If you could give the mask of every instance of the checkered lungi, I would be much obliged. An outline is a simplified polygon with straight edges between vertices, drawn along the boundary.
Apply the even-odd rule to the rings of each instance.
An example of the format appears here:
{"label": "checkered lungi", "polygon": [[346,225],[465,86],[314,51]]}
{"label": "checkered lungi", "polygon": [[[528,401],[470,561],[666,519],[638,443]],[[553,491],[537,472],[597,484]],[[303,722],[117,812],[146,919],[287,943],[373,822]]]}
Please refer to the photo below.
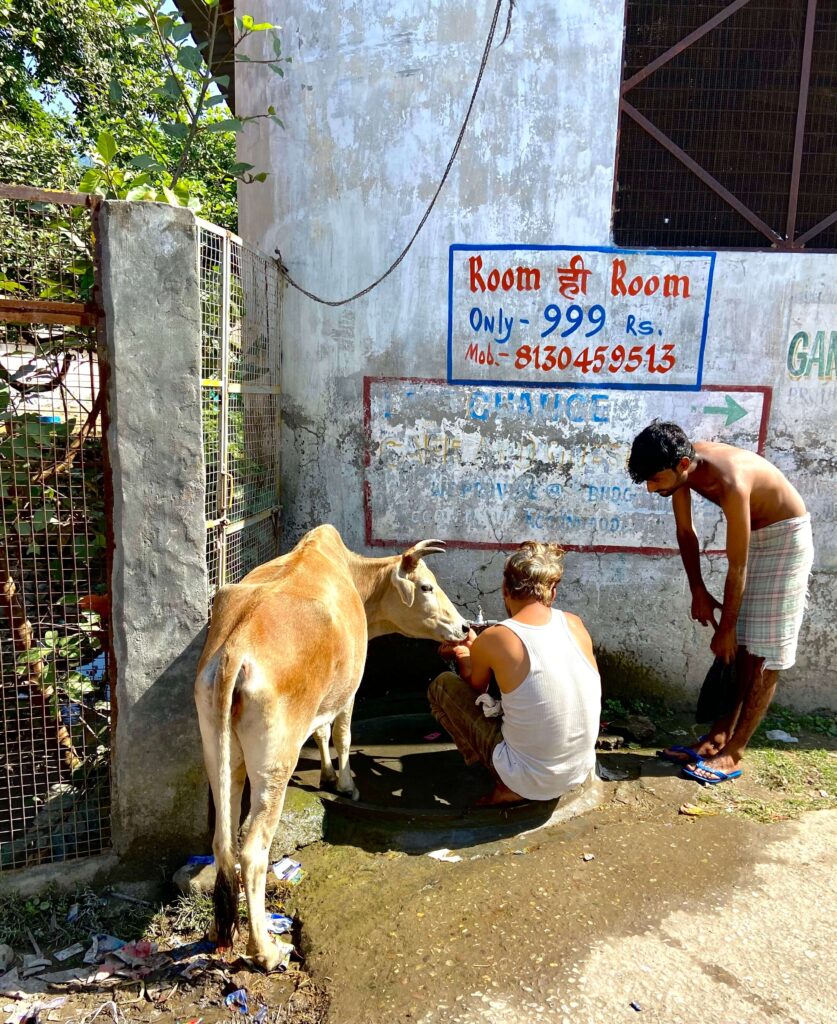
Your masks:
{"label": "checkered lungi", "polygon": [[764,669],[785,670],[794,664],[799,633],[805,609],[808,581],[814,554],[810,514],[779,522],[752,532],[750,540],[746,582],[737,624],[737,640],[751,655],[764,658]]}

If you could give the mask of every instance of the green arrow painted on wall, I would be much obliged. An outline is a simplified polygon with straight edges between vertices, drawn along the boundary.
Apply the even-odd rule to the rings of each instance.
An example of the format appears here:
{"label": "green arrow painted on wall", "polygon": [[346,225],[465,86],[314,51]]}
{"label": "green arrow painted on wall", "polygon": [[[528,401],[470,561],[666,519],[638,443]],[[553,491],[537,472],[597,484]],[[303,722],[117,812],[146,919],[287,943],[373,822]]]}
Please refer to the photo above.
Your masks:
{"label": "green arrow painted on wall", "polygon": [[725,397],[725,406],[707,406],[703,408],[703,413],[726,415],[726,420],[725,426],[729,426],[749,414],[748,410],[743,407],[728,394]]}

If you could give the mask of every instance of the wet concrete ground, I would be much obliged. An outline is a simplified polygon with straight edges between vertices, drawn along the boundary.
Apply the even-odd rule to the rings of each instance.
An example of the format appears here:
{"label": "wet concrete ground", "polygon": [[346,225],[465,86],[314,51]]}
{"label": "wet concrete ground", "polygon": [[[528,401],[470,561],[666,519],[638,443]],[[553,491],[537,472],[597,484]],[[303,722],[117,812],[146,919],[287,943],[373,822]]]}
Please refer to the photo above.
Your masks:
{"label": "wet concrete ground", "polygon": [[[381,849],[380,836],[368,843],[312,846],[299,855],[310,875],[298,894],[309,971],[331,994],[330,1021],[348,1024],[411,1022],[518,1024],[544,1022],[595,1024],[642,1020],[667,1024],[758,1024],[778,1021],[831,1024],[837,1016],[837,952],[833,909],[837,902],[837,811],[812,812],[797,822],[766,825],[726,813],[694,819],[678,814],[681,803],[697,801],[703,790],[654,758],[631,753],[607,756],[608,764],[630,769],[632,780],[605,783],[605,804],[583,817],[521,837],[463,845],[460,863],[437,862],[424,855]],[[405,793],[387,774],[370,768],[390,801]],[[424,778],[425,793],[456,781]],[[415,779],[434,774],[427,759]],[[415,757],[443,755],[442,747]]]}

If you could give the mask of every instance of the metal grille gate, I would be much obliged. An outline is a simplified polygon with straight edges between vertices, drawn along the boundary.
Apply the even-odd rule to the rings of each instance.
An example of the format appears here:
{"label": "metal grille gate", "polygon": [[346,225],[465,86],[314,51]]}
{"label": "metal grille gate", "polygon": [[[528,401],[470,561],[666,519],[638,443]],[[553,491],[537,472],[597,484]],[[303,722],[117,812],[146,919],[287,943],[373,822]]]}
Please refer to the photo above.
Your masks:
{"label": "metal grille gate", "polygon": [[108,680],[108,620],[105,474],[96,327],[99,316],[95,290],[94,228],[96,201],[85,195],[0,186],[0,228],[4,241],[0,264],[0,870],[83,857],[100,852],[110,845],[110,690]]}
{"label": "metal grille gate", "polygon": [[833,250],[837,245],[837,109],[833,100],[837,82],[837,4],[823,0],[697,0],[675,3],[665,0],[627,0],[614,235],[618,245],[800,250]]}
{"label": "metal grille gate", "polygon": [[280,364],[279,322],[280,280],[274,262],[229,232],[199,220],[199,254],[202,342],[202,407],[206,479],[207,561],[211,599],[221,585],[237,582],[253,568],[279,554]]}

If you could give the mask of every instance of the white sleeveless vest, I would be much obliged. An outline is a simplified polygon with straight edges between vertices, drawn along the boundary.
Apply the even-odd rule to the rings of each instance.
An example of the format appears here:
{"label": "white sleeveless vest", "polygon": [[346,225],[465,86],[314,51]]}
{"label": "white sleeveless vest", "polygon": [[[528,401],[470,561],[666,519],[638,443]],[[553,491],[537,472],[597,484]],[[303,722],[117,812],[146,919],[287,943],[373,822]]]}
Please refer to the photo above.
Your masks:
{"label": "white sleeveless vest", "polygon": [[513,692],[502,694],[503,715],[502,728],[503,739],[493,751],[493,764],[500,778],[511,790],[528,800],[547,800],[557,798],[573,786],[582,783],[595,767],[595,745],[599,729],[601,706],[600,676],[581,651],[570,631],[563,612],[553,608],[551,622],[536,627],[506,618],[500,625],[513,631],[527,648],[530,665],[529,674]]}

